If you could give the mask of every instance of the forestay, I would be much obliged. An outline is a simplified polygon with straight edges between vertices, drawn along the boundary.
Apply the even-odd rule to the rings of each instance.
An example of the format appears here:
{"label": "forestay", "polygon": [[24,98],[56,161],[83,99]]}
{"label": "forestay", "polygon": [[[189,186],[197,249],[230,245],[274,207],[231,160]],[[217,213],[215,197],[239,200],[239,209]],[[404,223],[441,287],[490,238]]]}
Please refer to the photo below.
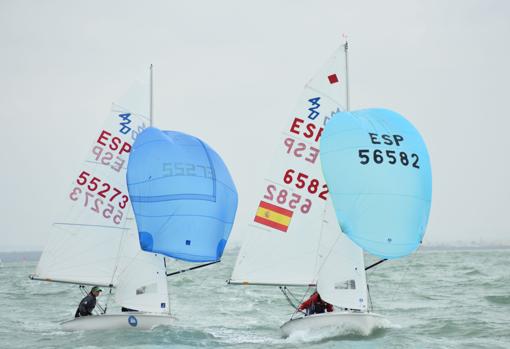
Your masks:
{"label": "forestay", "polygon": [[245,239],[239,254],[230,282],[237,283],[285,285],[311,285],[316,284],[319,271],[325,259],[328,243],[341,234],[336,220],[324,220],[325,206],[330,199],[326,183],[321,172],[319,156],[319,142],[324,126],[334,112],[346,110],[346,72],[344,46],[341,46],[317,74],[308,83],[293,113],[289,114],[279,138],[278,148],[270,154],[270,168],[265,178],[255,207],[253,220],[246,229]]}
{"label": "forestay", "polygon": [[237,191],[228,170],[220,156],[204,142],[195,137],[177,131],[162,131],[156,128],[147,128],[136,140],[130,158],[127,176],[130,197],[132,201],[139,232],[140,245],[143,250],[157,253],[183,260],[193,262],[216,261],[221,257],[233,224],[237,207]]}
{"label": "forestay", "polygon": [[417,130],[402,116],[392,111],[383,109],[367,109],[358,111],[337,113],[328,124],[321,140],[321,157],[322,167],[331,192],[337,216],[343,231],[357,244],[367,251],[383,258],[398,258],[413,252],[419,245],[424,235],[430,210],[431,198],[431,172],[429,156],[424,142]]}

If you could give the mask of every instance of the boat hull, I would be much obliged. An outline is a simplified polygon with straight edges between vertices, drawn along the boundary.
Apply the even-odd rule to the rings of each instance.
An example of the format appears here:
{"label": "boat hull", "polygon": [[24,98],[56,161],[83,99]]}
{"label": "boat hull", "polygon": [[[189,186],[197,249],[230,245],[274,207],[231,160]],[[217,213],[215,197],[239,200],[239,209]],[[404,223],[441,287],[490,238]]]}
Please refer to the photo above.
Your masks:
{"label": "boat hull", "polygon": [[336,312],[317,314],[290,320],[283,324],[280,328],[285,337],[289,336],[297,332],[302,332],[322,330],[332,330],[332,333],[337,335],[348,334],[355,334],[368,335],[372,333],[374,329],[383,327],[386,320],[383,316],[373,313]]}
{"label": "boat hull", "polygon": [[159,314],[136,312],[127,312],[119,314],[108,314],[80,317],[62,322],[61,325],[64,330],[69,331],[98,330],[123,329],[130,329],[149,330],[157,326],[170,326],[175,320],[175,318],[167,314]]}

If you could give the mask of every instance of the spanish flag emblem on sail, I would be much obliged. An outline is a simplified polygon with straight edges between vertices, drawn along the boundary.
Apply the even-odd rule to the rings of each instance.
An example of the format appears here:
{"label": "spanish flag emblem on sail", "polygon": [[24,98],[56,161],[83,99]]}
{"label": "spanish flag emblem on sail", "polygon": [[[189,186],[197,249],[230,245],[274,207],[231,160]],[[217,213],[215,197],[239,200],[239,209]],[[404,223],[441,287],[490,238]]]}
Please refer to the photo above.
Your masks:
{"label": "spanish flag emblem on sail", "polygon": [[257,210],[254,220],[256,222],[270,227],[281,231],[286,232],[290,223],[293,213],[293,211],[262,201],[261,201]]}

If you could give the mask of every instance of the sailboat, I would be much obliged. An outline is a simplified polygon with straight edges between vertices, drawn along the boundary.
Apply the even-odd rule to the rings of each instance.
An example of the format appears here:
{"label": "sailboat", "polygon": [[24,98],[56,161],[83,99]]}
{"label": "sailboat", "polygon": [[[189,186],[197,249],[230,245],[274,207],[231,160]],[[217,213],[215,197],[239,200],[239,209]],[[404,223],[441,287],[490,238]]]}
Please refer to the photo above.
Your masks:
{"label": "sailboat", "polygon": [[[175,209],[182,201],[175,197],[165,198],[166,192],[175,192],[175,188],[160,186],[149,193],[141,192],[135,199],[126,180],[130,172],[139,173],[138,166],[144,166],[154,171],[149,177],[149,187],[155,182],[164,182],[168,185],[159,155],[152,157],[139,151],[133,161],[133,154],[148,137],[160,131],[152,127],[152,65],[150,84],[135,84],[118,103],[114,103],[110,114],[101,128],[96,131],[93,144],[88,149],[86,160],[81,164],[64,203],[64,212],[52,226],[49,240],[40,259],[35,273],[29,277],[34,280],[77,284],[85,295],[87,286],[98,286],[108,291],[107,303],[104,307],[96,306],[100,312],[93,316],[78,317],[61,323],[63,330],[76,330],[120,329],[125,328],[150,329],[156,326],[170,326],[175,319],[170,313],[167,278],[171,273],[167,273],[165,256],[182,259],[179,255],[168,253],[173,247],[152,250],[152,246],[160,246],[160,241],[166,239],[179,244],[176,249],[182,249],[183,240],[193,240],[193,246],[187,246],[196,261],[209,260],[219,261],[223,250],[218,248],[219,240],[224,244],[229,235],[237,206],[237,193],[231,179],[228,198],[229,206],[224,208],[225,201],[218,200],[208,207],[225,215],[223,224],[202,232],[202,237],[195,236],[193,230],[170,232],[165,224],[147,229],[137,210],[141,205],[149,208],[149,212],[142,210],[147,217],[156,216],[171,221]],[[212,172],[217,165],[223,176],[231,178],[219,156],[204,143],[196,139],[203,146],[202,159],[212,153],[216,161],[207,163]],[[216,187],[216,177],[203,177],[199,179],[200,189],[210,192],[210,187]],[[164,204],[167,200],[173,200],[174,211],[165,211],[165,207],[159,207],[159,211],[154,211],[154,203]],[[147,235],[159,236],[151,247],[145,243]],[[112,300],[122,311],[110,311],[107,304]],[[193,164],[197,161],[201,164],[204,160],[187,157],[187,162]],[[190,222],[192,212],[187,211],[182,219]],[[179,179],[185,183],[189,178],[184,173]],[[141,222],[145,230],[140,231],[137,221]],[[202,250],[196,251],[196,245],[201,246]],[[196,178],[191,178],[191,182],[197,183]],[[145,182],[148,178],[142,178],[139,182]],[[195,269],[205,265],[200,265],[188,269]],[[215,253],[208,253],[213,248]]]}
{"label": "sailboat", "polygon": [[[357,139],[352,143],[336,147],[338,134],[347,134],[329,130],[330,125],[349,113],[348,62],[347,56],[348,46],[346,41],[307,84],[296,108],[287,119],[269,173],[264,179],[260,196],[257,200],[254,218],[249,224],[229,284],[278,286],[293,309],[292,317],[279,328],[285,336],[301,331],[330,328],[369,335],[376,327],[383,327],[387,322],[383,316],[372,312],[365,270],[377,265],[365,266],[363,236],[359,236],[356,222],[361,221],[366,210],[363,199],[365,194],[363,176],[348,166],[363,166],[357,156],[357,150],[363,143]],[[308,291],[316,290],[324,301],[334,306],[334,312],[306,316],[298,307]],[[338,183],[349,170],[350,186],[358,179],[363,181],[352,191]],[[385,254],[383,249],[367,249],[384,259],[398,257]],[[307,292],[300,298],[294,295],[293,287],[307,287]],[[334,156],[347,150],[351,158],[339,160]],[[351,130],[346,126],[342,130],[348,132],[360,129],[350,118]],[[343,194],[351,200],[345,204],[336,194]],[[322,139],[328,132],[330,142],[325,146]],[[328,148],[329,156],[325,161],[323,147]],[[380,225],[375,231],[385,232],[385,225]],[[422,156],[423,168],[429,158]],[[374,160],[364,168],[368,172]],[[324,167],[328,167],[327,176],[323,175]],[[334,188],[340,192],[331,192],[331,182]],[[401,243],[396,237],[392,245]],[[426,223],[421,225],[423,235]],[[345,161],[345,166],[335,164]],[[352,220],[353,212],[358,215]]]}

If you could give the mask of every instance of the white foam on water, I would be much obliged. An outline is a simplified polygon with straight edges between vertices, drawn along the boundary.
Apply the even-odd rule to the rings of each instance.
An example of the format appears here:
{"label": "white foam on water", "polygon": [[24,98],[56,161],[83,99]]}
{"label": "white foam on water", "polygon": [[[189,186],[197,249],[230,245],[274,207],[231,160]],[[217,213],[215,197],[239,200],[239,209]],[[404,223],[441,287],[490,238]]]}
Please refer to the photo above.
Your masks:
{"label": "white foam on water", "polygon": [[292,332],[285,340],[289,343],[303,343],[324,341],[325,340],[335,338],[340,339],[343,337],[355,338],[356,337],[370,337],[379,330],[384,329],[391,329],[400,328],[400,326],[392,324],[391,321],[385,318],[376,318],[374,327],[370,328],[354,324],[345,324],[312,329],[300,330]]}

